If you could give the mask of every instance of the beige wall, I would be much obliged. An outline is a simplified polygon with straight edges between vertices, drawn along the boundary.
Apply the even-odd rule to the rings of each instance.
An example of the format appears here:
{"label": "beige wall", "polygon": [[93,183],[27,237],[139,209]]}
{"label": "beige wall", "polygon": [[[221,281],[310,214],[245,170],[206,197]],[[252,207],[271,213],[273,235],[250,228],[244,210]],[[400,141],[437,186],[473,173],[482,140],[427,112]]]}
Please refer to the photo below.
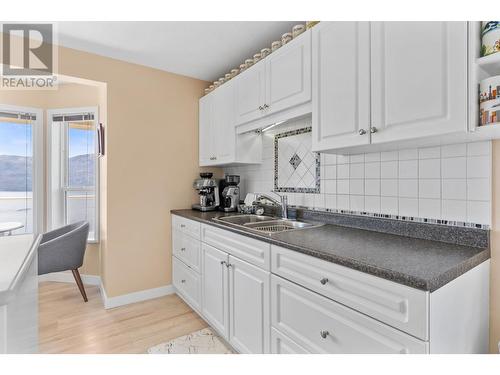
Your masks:
{"label": "beige wall", "polygon": [[[86,261],[85,273],[96,273],[97,263],[107,294],[110,297],[171,284],[171,255],[170,210],[176,208],[187,208],[197,199],[191,183],[199,173],[198,160],[198,100],[207,84],[202,81],[138,65],[66,48],[59,48],[59,74],[102,83],[106,88],[105,93],[100,91],[100,118],[106,127],[107,155],[100,160],[101,174],[101,231],[100,252],[90,251]],[[25,105],[29,105],[31,92],[24,91]],[[215,174],[220,175],[221,171],[213,168]]]}
{"label": "beige wall", "polygon": [[59,72],[65,75],[103,82],[107,83],[107,172],[104,183],[107,191],[105,206],[106,213],[105,240],[101,247],[101,271],[106,291],[109,297],[171,284],[170,209],[189,207],[196,197],[191,184],[198,173],[198,102],[206,82],[145,67],[65,48],[59,48]]}
{"label": "beige wall", "polygon": [[[101,98],[99,91],[99,87],[79,84],[65,84],[60,86],[58,90],[50,91],[14,91],[0,90],[0,103],[5,104],[38,108],[44,110],[61,108],[99,106]],[[84,260],[84,265],[80,270],[82,274],[99,275],[100,271],[99,258],[99,244],[89,244],[87,248]],[[45,218],[46,216],[46,197],[44,197]],[[46,129],[44,129],[44,144],[46,144]],[[47,164],[47,155],[43,156]],[[44,174],[45,183],[47,178],[46,173]],[[45,118],[44,124],[48,123]]]}

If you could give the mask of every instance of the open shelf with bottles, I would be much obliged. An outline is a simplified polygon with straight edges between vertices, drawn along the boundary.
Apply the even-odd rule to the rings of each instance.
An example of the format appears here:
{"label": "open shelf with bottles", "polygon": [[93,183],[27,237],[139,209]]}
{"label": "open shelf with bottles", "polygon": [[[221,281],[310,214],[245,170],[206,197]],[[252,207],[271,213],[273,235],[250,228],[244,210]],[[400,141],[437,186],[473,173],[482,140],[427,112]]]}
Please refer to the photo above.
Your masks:
{"label": "open shelf with bottles", "polygon": [[479,69],[482,69],[485,73],[491,75],[489,76],[500,75],[500,53],[495,53],[490,55],[482,57],[477,58],[476,63]]}
{"label": "open shelf with bottles", "polygon": [[480,81],[496,75],[500,75],[500,52],[486,56],[481,56],[481,22],[469,22],[469,33],[468,37],[469,51],[469,69],[468,73],[469,85],[469,130],[473,132],[481,138],[500,138],[500,122],[493,123],[480,126],[479,95],[479,91]]}

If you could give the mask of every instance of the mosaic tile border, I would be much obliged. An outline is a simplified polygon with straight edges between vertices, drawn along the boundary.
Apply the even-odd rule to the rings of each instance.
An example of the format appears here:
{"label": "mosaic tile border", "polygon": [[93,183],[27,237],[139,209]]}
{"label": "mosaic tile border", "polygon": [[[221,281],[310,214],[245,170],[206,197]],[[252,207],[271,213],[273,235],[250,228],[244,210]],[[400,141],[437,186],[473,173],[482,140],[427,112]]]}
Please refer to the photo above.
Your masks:
{"label": "mosaic tile border", "polygon": [[490,230],[490,225],[448,220],[424,218],[408,216],[393,215],[387,214],[373,213],[362,211],[357,211],[337,209],[322,208],[292,205],[288,205],[292,208],[320,212],[352,215],[359,216],[370,217],[403,221],[410,222],[445,225],[448,226],[470,228]]}
{"label": "mosaic tile border", "polygon": [[315,153],[315,180],[316,188],[302,188],[282,187],[278,187],[278,161],[279,147],[278,149],[279,139],[282,138],[306,133],[310,133],[312,131],[312,127],[310,126],[308,127],[292,130],[277,134],[274,137],[274,191],[276,192],[303,193],[320,194],[320,153]]}

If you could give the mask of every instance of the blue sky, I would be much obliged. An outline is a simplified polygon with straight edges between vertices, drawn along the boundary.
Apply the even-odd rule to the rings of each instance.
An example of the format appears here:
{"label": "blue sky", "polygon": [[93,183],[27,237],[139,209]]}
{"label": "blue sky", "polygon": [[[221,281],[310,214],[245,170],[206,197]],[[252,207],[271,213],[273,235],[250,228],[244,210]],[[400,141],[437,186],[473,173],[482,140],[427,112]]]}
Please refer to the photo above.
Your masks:
{"label": "blue sky", "polygon": [[29,142],[28,147],[28,156],[31,156],[31,126],[21,124],[2,122],[0,122],[0,155],[11,155],[26,156],[26,143]]}
{"label": "blue sky", "polygon": [[75,155],[92,154],[94,151],[94,132],[86,130],[76,129],[71,128],[69,136],[70,143],[69,148],[70,153],[70,157],[77,156]]}
{"label": "blue sky", "polygon": [[[6,122],[0,122],[0,155],[11,155],[26,156],[26,142],[31,142],[31,127],[26,125]],[[70,157],[94,152],[93,151],[94,133],[85,130],[75,129],[70,129]],[[28,156],[31,156],[31,143],[28,143]],[[87,147],[87,141],[88,143],[88,150]]]}

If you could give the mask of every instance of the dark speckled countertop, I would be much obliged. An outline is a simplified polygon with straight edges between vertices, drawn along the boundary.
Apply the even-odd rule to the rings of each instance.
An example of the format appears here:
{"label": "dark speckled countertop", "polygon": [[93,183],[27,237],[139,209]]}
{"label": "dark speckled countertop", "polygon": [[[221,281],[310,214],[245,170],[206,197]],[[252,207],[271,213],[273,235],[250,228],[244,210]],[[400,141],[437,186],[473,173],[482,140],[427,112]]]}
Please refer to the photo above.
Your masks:
{"label": "dark speckled countertop", "polygon": [[213,220],[216,217],[229,215],[219,212],[201,212],[188,209],[184,210],[172,210],[170,213],[218,227],[335,263],[421,290],[434,291],[476,266],[490,258],[490,248],[466,246],[424,239],[420,239],[343,226],[328,224],[320,227],[277,233],[267,235],[236,228]]}

